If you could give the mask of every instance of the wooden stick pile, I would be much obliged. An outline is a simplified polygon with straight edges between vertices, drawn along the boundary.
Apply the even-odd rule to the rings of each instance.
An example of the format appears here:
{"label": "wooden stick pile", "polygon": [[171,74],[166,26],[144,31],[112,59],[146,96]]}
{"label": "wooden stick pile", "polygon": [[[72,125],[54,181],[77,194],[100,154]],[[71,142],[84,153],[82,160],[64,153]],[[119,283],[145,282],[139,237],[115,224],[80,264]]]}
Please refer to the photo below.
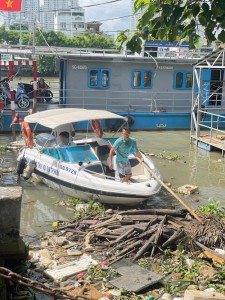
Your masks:
{"label": "wooden stick pile", "polygon": [[156,210],[150,209],[144,210],[133,210],[123,211],[113,215],[98,219],[88,219],[80,221],[76,229],[76,232],[81,232],[86,231],[86,234],[84,238],[84,248],[90,248],[97,250],[105,251],[108,258],[112,261],[117,260],[127,255],[132,253],[134,261],[147,254],[154,257],[158,250],[163,250],[184,237],[185,233],[182,229],[187,222],[191,222],[186,219],[187,212],[183,210],[176,210],[160,209]]}

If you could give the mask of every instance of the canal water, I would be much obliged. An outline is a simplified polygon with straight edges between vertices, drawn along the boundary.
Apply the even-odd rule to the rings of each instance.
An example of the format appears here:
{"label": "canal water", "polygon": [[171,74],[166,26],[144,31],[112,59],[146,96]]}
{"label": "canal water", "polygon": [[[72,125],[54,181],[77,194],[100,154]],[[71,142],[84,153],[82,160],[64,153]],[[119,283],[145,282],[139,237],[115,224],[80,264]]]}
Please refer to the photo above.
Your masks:
{"label": "canal water", "polygon": [[[156,154],[152,158],[162,175],[165,182],[170,182],[173,186],[178,187],[187,184],[195,185],[199,186],[199,194],[188,196],[180,196],[193,210],[198,206],[208,205],[210,198],[220,202],[223,207],[225,204],[225,163],[220,152],[209,152],[196,148],[196,146],[190,144],[189,131],[168,131],[146,132],[141,131],[132,133],[132,136],[136,138],[140,149],[147,153]],[[21,178],[18,183],[23,187],[23,196],[21,218],[21,234],[26,237],[29,237],[45,231],[51,229],[52,222],[59,220],[66,220],[73,217],[73,213],[64,206],[58,206],[57,203],[62,200],[67,199],[68,197],[47,187],[42,184],[35,184],[27,182]],[[179,208],[181,207],[178,201],[166,191],[163,188],[160,193],[147,201],[145,205],[150,208]],[[0,155],[0,167],[14,167],[16,164],[17,152],[8,152]],[[0,146],[9,143],[11,139],[11,135],[0,134]],[[5,184],[11,184],[16,182],[16,178],[11,176],[5,176],[0,180]],[[165,159],[166,156],[177,157],[175,161]]]}

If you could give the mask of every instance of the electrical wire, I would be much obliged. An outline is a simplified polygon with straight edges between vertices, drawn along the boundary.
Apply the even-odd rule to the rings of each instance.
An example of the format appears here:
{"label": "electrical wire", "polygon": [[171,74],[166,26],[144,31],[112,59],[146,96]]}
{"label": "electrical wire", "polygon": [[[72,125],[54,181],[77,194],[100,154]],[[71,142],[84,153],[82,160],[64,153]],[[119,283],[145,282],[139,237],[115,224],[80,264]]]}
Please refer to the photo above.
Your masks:
{"label": "electrical wire", "polygon": [[119,2],[123,0],[112,0],[110,1],[101,3],[93,4],[90,5],[80,6],[82,8],[86,8],[96,6],[108,4],[110,4],[115,2]]}

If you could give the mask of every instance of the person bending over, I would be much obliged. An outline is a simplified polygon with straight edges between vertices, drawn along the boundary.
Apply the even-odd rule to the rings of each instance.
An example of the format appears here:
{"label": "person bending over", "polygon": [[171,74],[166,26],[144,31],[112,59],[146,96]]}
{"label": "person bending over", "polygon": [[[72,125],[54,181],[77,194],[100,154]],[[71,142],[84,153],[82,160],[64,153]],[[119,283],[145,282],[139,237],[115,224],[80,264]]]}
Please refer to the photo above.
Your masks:
{"label": "person bending over", "polygon": [[59,134],[60,143],[59,141],[59,146],[63,147],[71,145],[70,144],[69,137],[69,133],[65,131],[64,131]]}
{"label": "person bending over", "polygon": [[131,166],[128,158],[131,148],[134,148],[137,156],[143,162],[144,160],[140,152],[137,147],[137,144],[135,139],[130,137],[130,129],[127,127],[122,129],[122,136],[116,140],[111,149],[109,155],[109,167],[112,171],[113,167],[112,162],[113,155],[116,151],[116,163],[119,176],[122,182],[128,182],[130,179],[132,175]]}

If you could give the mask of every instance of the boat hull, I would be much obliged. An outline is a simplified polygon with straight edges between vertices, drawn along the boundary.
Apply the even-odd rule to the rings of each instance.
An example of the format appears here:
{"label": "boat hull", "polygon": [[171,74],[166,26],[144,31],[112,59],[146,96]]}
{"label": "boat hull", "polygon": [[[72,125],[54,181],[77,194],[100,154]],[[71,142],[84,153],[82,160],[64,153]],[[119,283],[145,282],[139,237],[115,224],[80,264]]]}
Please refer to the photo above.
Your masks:
{"label": "boat hull", "polygon": [[[161,187],[159,184],[154,190],[151,195],[128,193],[130,192],[123,193],[104,190],[99,190],[88,187],[83,186],[76,184],[76,185],[62,180],[58,180],[54,177],[48,176],[36,170],[35,173],[41,180],[45,184],[49,187],[53,189],[61,192],[67,195],[72,197],[81,199],[85,201],[92,199],[99,202],[107,204],[113,204],[131,206],[139,204],[149,199],[152,195],[157,194],[160,191]],[[127,183],[120,183],[126,188]]]}
{"label": "boat hull", "polygon": [[[95,176],[79,168],[79,166],[74,164],[70,164],[52,159],[46,155],[41,154],[38,150],[32,149],[25,149],[20,155],[18,160],[25,158],[28,164],[31,163],[35,164],[36,166],[33,172],[48,186],[69,196],[79,198],[86,201],[90,199],[104,203],[123,205],[136,205],[148,199],[153,195],[159,192],[162,186],[152,177],[142,182],[137,182],[123,183],[118,180],[106,178],[104,174],[95,174]],[[155,172],[159,172],[154,167],[153,163],[148,159],[146,157],[146,162],[148,166],[153,168]]]}

